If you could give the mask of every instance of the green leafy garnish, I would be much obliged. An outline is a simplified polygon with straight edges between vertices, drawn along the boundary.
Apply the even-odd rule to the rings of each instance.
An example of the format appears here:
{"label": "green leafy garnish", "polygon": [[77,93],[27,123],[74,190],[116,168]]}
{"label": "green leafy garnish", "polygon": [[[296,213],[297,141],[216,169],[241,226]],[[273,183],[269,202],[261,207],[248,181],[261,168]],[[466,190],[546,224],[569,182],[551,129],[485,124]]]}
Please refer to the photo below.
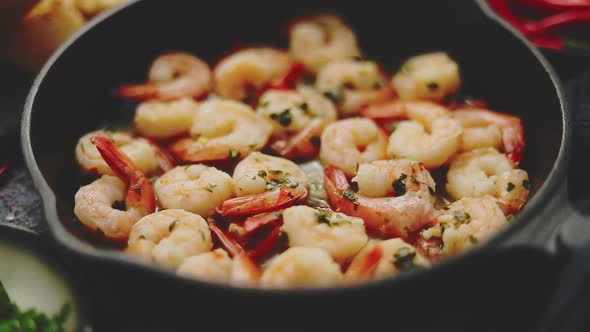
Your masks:
{"label": "green leafy garnish", "polygon": [[267,101],[261,101],[260,103],[259,101],[258,107],[263,108],[268,106],[269,104],[269,102]]}
{"label": "green leafy garnish", "polygon": [[171,232],[175,229],[175,228],[181,221],[177,219],[173,221],[172,221],[168,228],[170,233]]}
{"label": "green leafy garnish", "polygon": [[402,173],[398,179],[394,181],[393,180],[392,186],[395,192],[396,197],[404,195],[406,192],[406,186],[404,181],[407,177],[407,175],[403,173]]}
{"label": "green leafy garnish", "polygon": [[267,176],[267,172],[264,170],[259,170],[258,172],[258,176],[261,177],[265,177]]}
{"label": "green leafy garnish", "polygon": [[509,182],[508,182],[506,186],[506,190],[509,192],[513,190],[515,187],[515,185],[513,183]]}
{"label": "green leafy garnish", "polygon": [[329,211],[321,210],[317,210],[315,213],[318,222],[323,223],[330,225],[330,218],[332,217],[332,213]]}
{"label": "green leafy garnish", "polygon": [[357,199],[357,198],[352,188],[348,187],[343,193],[342,196],[347,199],[351,201],[356,201]]}
{"label": "green leafy garnish", "polygon": [[277,121],[281,126],[286,127],[290,125],[293,119],[292,117],[291,110],[288,108],[279,113],[274,113],[270,114],[270,118],[273,120]]}
{"label": "green leafy garnish", "polygon": [[393,263],[397,268],[398,270],[402,272],[416,270],[422,267],[418,265],[414,262],[415,255],[416,257],[416,252],[406,247],[402,247],[394,254],[394,258]]}
{"label": "green leafy garnish", "polygon": [[304,102],[300,104],[299,107],[305,114],[308,114],[309,112],[309,106],[307,102]]}
{"label": "green leafy garnish", "polygon": [[453,211],[452,214],[455,219],[460,223],[462,224],[464,223],[468,223],[471,221],[471,217],[469,214],[469,213],[462,211]]}
{"label": "green leafy garnish", "polygon": [[203,188],[203,189],[212,193],[214,188],[218,186],[214,184],[210,184],[210,183],[206,186],[201,188]]}
{"label": "green leafy garnish", "polygon": [[232,148],[233,149],[229,149],[229,159],[231,160],[235,160],[240,158],[241,154],[240,152]]}
{"label": "green leafy garnish", "polygon": [[69,303],[64,303],[58,312],[50,316],[33,308],[22,311],[11,299],[0,280],[0,332],[60,332],[65,331],[64,324],[71,312],[71,307]]}

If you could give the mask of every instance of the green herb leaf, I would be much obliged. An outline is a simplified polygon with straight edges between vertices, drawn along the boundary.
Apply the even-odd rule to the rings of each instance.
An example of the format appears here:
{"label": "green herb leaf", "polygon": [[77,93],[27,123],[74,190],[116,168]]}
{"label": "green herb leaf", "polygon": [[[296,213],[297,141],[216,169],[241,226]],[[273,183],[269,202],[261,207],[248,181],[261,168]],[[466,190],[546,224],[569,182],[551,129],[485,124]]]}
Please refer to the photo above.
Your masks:
{"label": "green herb leaf", "polygon": [[509,182],[508,182],[506,186],[506,190],[509,192],[513,190],[515,187],[515,185],[513,183]]}
{"label": "green herb leaf", "polygon": [[181,221],[177,219],[173,221],[172,221],[168,228],[170,233],[171,232],[175,229],[175,228]]}
{"label": "green herb leaf", "polygon": [[214,188],[218,186],[215,184],[210,184],[210,183],[206,186],[201,188],[203,188],[203,189],[212,193]]}
{"label": "green herb leaf", "polygon": [[309,112],[309,106],[307,102],[304,102],[300,104],[299,107],[305,114],[308,114]]}
{"label": "green herb leaf", "polygon": [[394,258],[393,263],[397,268],[401,272],[416,270],[422,268],[413,261],[416,255],[415,251],[411,249],[406,247],[402,247],[394,254]]}
{"label": "green herb leaf", "polygon": [[258,107],[260,108],[264,108],[268,106],[269,104],[269,102],[267,101],[261,101],[260,103],[259,101]]}
{"label": "green herb leaf", "polygon": [[455,219],[461,224],[465,223],[469,223],[471,221],[471,217],[467,212],[461,211],[453,211],[452,214]]}
{"label": "green herb leaf", "polygon": [[264,177],[263,178],[267,176],[267,172],[264,170],[259,170],[258,172],[258,176],[260,177]]}
{"label": "green herb leaf", "polygon": [[323,223],[330,225],[330,218],[332,217],[332,213],[330,211],[320,210],[316,210],[315,214],[318,222]]}
{"label": "green herb leaf", "polygon": [[232,148],[232,149],[229,150],[229,159],[232,160],[232,161],[240,158],[241,154],[240,152]]}
{"label": "green herb leaf", "polygon": [[288,108],[279,113],[274,113],[270,114],[270,118],[273,120],[277,121],[281,126],[285,127],[289,126],[292,122],[293,118],[292,117],[291,110]]}
{"label": "green herb leaf", "polygon": [[407,177],[407,175],[403,173],[402,173],[398,179],[394,181],[393,180],[392,186],[395,192],[395,194],[394,194],[396,197],[404,195],[406,192],[406,186],[404,181]]}
{"label": "green herb leaf", "polygon": [[352,188],[349,187],[343,192],[342,196],[347,199],[351,201],[356,201],[357,199],[357,198],[354,191],[353,192]]}

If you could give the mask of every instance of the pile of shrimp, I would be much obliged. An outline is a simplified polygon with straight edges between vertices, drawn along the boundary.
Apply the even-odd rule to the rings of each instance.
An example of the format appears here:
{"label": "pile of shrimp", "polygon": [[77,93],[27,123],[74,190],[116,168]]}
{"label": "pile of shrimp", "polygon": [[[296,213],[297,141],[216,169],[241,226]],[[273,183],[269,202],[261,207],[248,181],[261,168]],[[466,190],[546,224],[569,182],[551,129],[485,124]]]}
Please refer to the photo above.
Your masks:
{"label": "pile of shrimp", "polygon": [[428,267],[449,256],[470,249],[504,227],[525,204],[531,186],[526,172],[518,168],[525,144],[520,118],[489,109],[484,102],[458,101],[461,84],[459,65],[443,51],[415,55],[404,62],[390,75],[375,62],[362,57],[354,31],[339,17],[329,14],[299,18],[291,25],[288,50],[265,47],[242,48],[219,60],[212,69],[207,62],[190,53],[166,53],[156,59],[149,70],[147,83],[124,84],[114,89],[117,98],[137,100],[133,129],[126,131],[97,130],[80,137],[75,154],[82,171],[99,175],[95,181],[80,188],[75,197],[75,216],[86,229],[124,249],[124,253],[194,279],[241,287],[280,288],[333,287],[383,279]]}

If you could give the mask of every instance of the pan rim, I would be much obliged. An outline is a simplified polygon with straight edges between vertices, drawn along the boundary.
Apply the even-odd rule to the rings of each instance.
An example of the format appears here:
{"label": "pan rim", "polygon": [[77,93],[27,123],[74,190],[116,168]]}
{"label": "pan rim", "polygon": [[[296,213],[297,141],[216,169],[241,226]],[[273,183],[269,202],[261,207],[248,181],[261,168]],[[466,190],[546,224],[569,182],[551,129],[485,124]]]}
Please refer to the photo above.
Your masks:
{"label": "pan rim", "polygon": [[425,270],[405,273],[395,277],[351,286],[305,289],[280,289],[240,288],[187,278],[154,265],[142,262],[113,251],[97,248],[76,238],[66,230],[57,214],[55,195],[44,178],[37,164],[30,139],[31,119],[37,93],[47,74],[65,51],[83,35],[112,16],[138,5],[142,0],[133,0],[127,3],[108,10],[95,17],[60,46],[45,64],[34,80],[26,100],[21,122],[21,145],[26,165],[33,179],[34,184],[42,199],[44,216],[49,226],[49,232],[59,245],[72,254],[86,257],[98,264],[104,263],[141,270],[160,278],[166,278],[171,281],[179,282],[188,287],[204,287],[221,292],[238,293],[245,295],[276,295],[284,297],[321,296],[340,294],[349,294],[395,285],[402,285],[415,282],[435,274],[454,269],[465,261],[481,255],[493,247],[497,247],[528,224],[532,222],[535,216],[543,211],[543,206],[558,189],[560,183],[565,178],[571,146],[571,111],[565,98],[565,94],[555,71],[538,49],[515,29],[496,15],[483,0],[476,0],[475,2],[486,19],[506,30],[530,51],[548,75],[556,91],[562,117],[562,129],[561,143],[556,159],[544,183],[510,224],[488,240],[472,249],[444,260]]}

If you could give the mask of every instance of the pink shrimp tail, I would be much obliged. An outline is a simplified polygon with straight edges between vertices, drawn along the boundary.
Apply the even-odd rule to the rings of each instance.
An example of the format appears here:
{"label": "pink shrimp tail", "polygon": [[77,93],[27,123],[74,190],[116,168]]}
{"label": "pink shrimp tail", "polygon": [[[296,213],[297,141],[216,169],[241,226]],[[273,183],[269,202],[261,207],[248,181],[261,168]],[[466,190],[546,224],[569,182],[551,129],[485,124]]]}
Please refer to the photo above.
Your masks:
{"label": "pink shrimp tail", "polygon": [[156,207],[155,200],[155,196],[151,182],[145,175],[133,162],[127,155],[120,151],[116,145],[109,139],[103,136],[92,136],[90,140],[96,147],[105,161],[119,178],[128,184],[128,189],[126,199],[127,208],[133,207],[140,210],[146,215],[154,212]]}

